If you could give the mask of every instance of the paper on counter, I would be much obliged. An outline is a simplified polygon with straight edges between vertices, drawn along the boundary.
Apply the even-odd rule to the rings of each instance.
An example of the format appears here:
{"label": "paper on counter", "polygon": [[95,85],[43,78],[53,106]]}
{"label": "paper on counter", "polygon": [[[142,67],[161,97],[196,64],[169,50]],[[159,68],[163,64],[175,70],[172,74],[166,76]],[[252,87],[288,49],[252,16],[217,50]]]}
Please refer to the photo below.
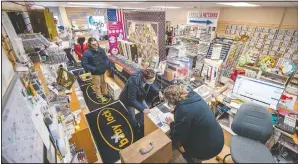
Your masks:
{"label": "paper on counter", "polygon": [[[160,111],[157,107],[153,107],[155,108],[150,109],[150,114],[149,112],[148,116],[152,121],[155,124],[165,133],[169,132],[170,128],[169,125],[168,125],[163,121],[161,120],[165,120],[165,116],[162,116],[163,115],[168,113],[164,113]],[[161,119],[160,116],[162,117]]]}
{"label": "paper on counter", "polygon": [[234,108],[239,109],[242,104],[234,103],[236,102],[231,102],[230,104],[231,108]]}
{"label": "paper on counter", "polygon": [[170,119],[174,121],[174,115],[171,113],[161,113],[163,114],[159,114],[158,116],[161,122],[162,121],[164,123],[168,122],[167,121],[166,122],[167,118],[172,118]]}
{"label": "paper on counter", "polygon": [[32,121],[37,131],[38,132],[41,139],[45,145],[47,149],[50,149],[50,135],[48,130],[43,120],[43,116],[40,110],[41,109],[37,107],[36,106],[32,112],[32,116],[31,114]]}

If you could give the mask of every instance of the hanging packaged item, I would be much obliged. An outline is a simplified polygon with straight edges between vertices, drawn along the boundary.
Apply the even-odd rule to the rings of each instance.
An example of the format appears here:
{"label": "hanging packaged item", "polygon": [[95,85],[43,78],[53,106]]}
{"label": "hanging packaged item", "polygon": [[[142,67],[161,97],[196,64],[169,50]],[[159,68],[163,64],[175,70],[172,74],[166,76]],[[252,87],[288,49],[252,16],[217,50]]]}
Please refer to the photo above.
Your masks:
{"label": "hanging packaged item", "polygon": [[240,69],[242,68],[238,69],[234,69],[230,76],[230,79],[234,81],[235,82],[238,75],[245,75],[246,73],[245,69]]}
{"label": "hanging packaged item", "polygon": [[244,53],[239,59],[239,66],[250,65],[254,66],[257,60],[260,53],[261,52],[257,49],[251,48],[253,49],[246,50],[248,51]]}
{"label": "hanging packaged item", "polygon": [[219,60],[220,58],[222,46],[221,44],[214,44],[212,53],[211,58],[211,59],[215,60]]}
{"label": "hanging packaged item", "polygon": [[71,89],[72,86],[76,79],[74,75],[66,70],[64,68],[60,67],[57,73],[58,74],[57,81],[58,84],[66,88],[67,89]]}
{"label": "hanging packaged item", "polygon": [[266,56],[266,57],[262,59],[259,63],[259,65],[262,71],[267,71],[275,66],[275,60],[272,58],[268,56]]}
{"label": "hanging packaged item", "polygon": [[282,73],[284,74],[288,74],[289,75],[295,71],[297,70],[297,68],[295,64],[296,63],[294,63],[290,61],[287,61],[283,63],[282,68]]}
{"label": "hanging packaged item", "polygon": [[212,88],[215,88],[219,79],[220,75],[220,69],[221,71],[223,61],[221,60],[216,61],[209,59],[204,59],[204,65],[203,69],[201,73],[201,75],[203,78],[205,83]]}

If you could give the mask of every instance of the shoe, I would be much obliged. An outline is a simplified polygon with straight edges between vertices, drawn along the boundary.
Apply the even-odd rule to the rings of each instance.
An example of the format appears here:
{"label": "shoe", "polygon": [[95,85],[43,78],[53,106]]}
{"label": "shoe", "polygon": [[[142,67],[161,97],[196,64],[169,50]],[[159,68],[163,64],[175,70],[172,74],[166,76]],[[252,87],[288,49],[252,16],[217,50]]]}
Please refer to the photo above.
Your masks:
{"label": "shoe", "polygon": [[103,97],[99,99],[101,103],[105,103],[109,100],[107,98]]}
{"label": "shoe", "polygon": [[111,98],[110,94],[108,94],[103,96],[106,98],[109,99]]}

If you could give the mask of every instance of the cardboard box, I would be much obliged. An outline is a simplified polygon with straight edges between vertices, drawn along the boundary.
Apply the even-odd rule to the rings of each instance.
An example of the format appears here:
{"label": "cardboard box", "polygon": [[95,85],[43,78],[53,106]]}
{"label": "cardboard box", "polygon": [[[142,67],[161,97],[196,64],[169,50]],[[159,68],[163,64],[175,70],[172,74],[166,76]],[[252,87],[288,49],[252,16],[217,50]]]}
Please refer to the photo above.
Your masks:
{"label": "cardboard box", "polygon": [[164,71],[164,77],[169,81],[175,80],[174,79],[174,71],[167,69]]}
{"label": "cardboard box", "polygon": [[112,82],[107,82],[108,90],[108,91],[112,97],[114,99],[112,100],[117,100],[119,97],[122,90],[121,89],[116,83]]}
{"label": "cardboard box", "polygon": [[[136,142],[123,150],[120,151],[120,155],[121,163],[168,163],[172,158],[172,143],[170,139],[165,133],[163,133],[161,129],[158,129],[153,132]],[[146,154],[141,154],[140,150],[141,148],[145,148],[146,149],[150,147],[150,143],[153,143],[153,148],[151,151]]]}

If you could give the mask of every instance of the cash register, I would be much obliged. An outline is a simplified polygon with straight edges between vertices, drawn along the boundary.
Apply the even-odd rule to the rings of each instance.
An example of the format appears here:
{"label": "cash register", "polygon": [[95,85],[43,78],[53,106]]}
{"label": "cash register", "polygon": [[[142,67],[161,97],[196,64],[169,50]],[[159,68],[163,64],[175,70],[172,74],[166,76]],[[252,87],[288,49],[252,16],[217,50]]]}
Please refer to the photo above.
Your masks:
{"label": "cash register", "polygon": [[284,131],[290,134],[294,134],[296,130],[297,122],[297,114],[293,114],[291,113],[289,114],[285,116],[284,116],[280,114],[278,115],[275,127]]}

